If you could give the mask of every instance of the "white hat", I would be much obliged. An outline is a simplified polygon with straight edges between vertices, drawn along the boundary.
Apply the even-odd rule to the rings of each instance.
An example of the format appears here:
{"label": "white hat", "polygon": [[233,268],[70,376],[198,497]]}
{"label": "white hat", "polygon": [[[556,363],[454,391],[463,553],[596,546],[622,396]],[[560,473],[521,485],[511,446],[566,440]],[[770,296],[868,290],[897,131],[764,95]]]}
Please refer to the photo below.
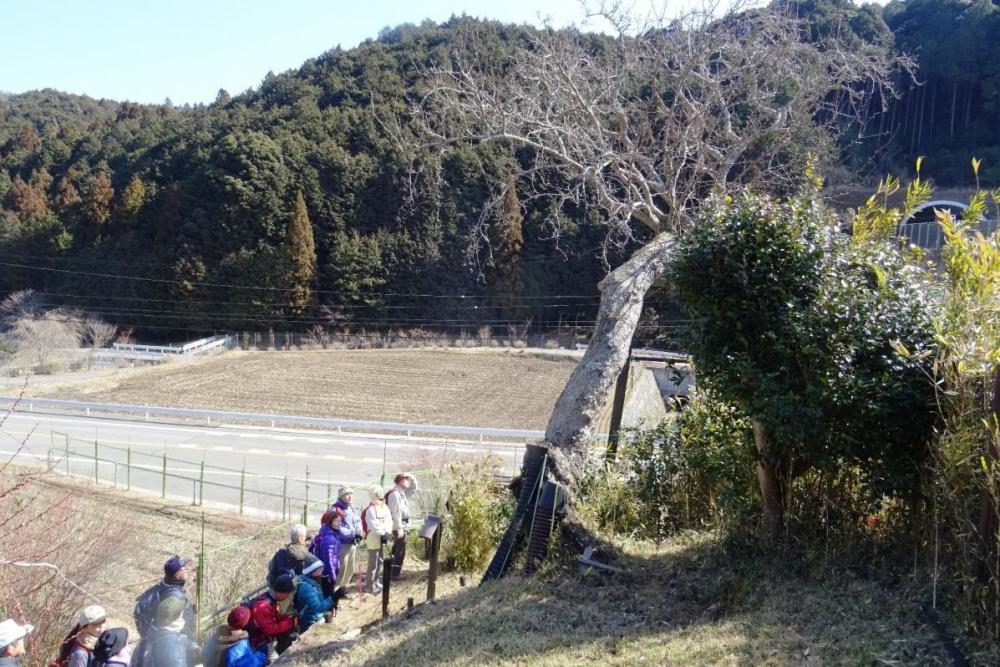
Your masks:
{"label": "white hat", "polygon": [[28,624],[20,625],[12,619],[8,619],[0,623],[0,651],[12,644],[23,638],[34,630],[34,626]]}
{"label": "white hat", "polygon": [[105,609],[99,605],[90,605],[83,610],[79,615],[78,620],[78,624],[82,626],[98,623],[105,620],[107,616]]}
{"label": "white hat", "polygon": [[304,567],[302,571],[302,575],[308,575],[317,570],[323,568],[323,562],[317,559],[317,560]]}

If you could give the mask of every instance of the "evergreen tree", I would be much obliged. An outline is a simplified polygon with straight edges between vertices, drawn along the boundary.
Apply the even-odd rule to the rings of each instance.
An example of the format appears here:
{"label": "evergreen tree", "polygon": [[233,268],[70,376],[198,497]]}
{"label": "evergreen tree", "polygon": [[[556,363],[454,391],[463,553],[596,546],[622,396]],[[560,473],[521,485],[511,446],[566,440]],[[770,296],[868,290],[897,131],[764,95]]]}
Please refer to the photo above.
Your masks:
{"label": "evergreen tree", "polygon": [[110,179],[106,173],[100,172],[95,178],[90,190],[87,201],[87,212],[91,221],[97,225],[102,225],[109,219],[111,210],[111,204],[114,198],[114,189]]}
{"label": "evergreen tree", "polygon": [[16,176],[8,193],[8,200],[12,208],[20,214],[20,218],[24,221],[43,217],[48,211],[45,195],[33,186],[23,181],[20,176]]}
{"label": "evergreen tree", "polygon": [[64,175],[56,182],[56,189],[54,197],[54,203],[58,210],[63,211],[79,203],[81,199],[78,191],[70,179],[68,175]]}
{"label": "evergreen tree", "polygon": [[144,184],[138,175],[134,175],[127,185],[122,195],[121,208],[123,213],[127,219],[134,220],[140,210],[145,202],[146,193]]}
{"label": "evergreen tree", "polygon": [[519,315],[515,307],[518,302],[517,297],[523,294],[525,288],[524,273],[521,258],[524,244],[523,229],[523,216],[520,202],[517,195],[514,175],[508,172],[500,215],[500,223],[493,228],[494,238],[490,240],[493,247],[493,267],[487,280],[502,317],[514,319]]}
{"label": "evergreen tree", "polygon": [[286,258],[288,266],[288,282],[290,289],[288,303],[290,311],[297,314],[305,311],[312,301],[312,289],[315,280],[317,260],[313,232],[303,194],[299,191],[296,197],[294,213],[289,221],[286,240]]}

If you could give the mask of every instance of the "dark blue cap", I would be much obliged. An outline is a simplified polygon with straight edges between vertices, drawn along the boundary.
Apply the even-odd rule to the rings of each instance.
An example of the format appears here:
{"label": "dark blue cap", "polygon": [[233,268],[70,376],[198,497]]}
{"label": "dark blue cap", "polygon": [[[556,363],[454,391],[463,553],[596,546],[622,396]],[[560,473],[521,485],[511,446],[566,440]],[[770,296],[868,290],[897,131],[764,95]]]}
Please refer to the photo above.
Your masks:
{"label": "dark blue cap", "polygon": [[164,573],[166,577],[173,578],[176,576],[177,572],[184,568],[192,562],[191,559],[182,559],[179,555],[175,555],[168,559],[164,565]]}

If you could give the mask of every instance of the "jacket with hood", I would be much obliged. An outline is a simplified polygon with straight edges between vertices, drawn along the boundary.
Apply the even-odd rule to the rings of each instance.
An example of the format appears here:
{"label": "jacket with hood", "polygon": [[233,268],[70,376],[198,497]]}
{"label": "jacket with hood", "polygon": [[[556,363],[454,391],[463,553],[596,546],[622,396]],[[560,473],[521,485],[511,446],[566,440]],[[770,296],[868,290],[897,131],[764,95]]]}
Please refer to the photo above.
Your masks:
{"label": "jacket with hood", "polygon": [[386,495],[386,501],[391,515],[392,529],[394,531],[407,529],[410,516],[407,496],[406,491],[397,484]]}
{"label": "jacket with hood", "polygon": [[254,600],[250,605],[251,619],[248,627],[250,646],[255,650],[266,645],[279,636],[293,630],[297,624],[295,616],[281,613],[277,601],[269,591]]}
{"label": "jacket with hood", "polygon": [[298,583],[295,594],[295,606],[299,615],[299,631],[304,632],[312,625],[322,621],[324,613],[331,610],[334,604],[333,598],[323,595],[322,586],[319,581],[308,575],[301,575],[298,579]]}
{"label": "jacket with hood", "polygon": [[243,630],[235,630],[225,624],[216,627],[206,645],[203,663],[205,667],[262,667],[267,662],[268,656],[265,652],[255,651],[251,648],[247,632]]}
{"label": "jacket with hood", "polygon": [[155,613],[159,603],[168,597],[176,597],[186,601],[183,616],[185,622],[184,634],[191,638],[196,627],[195,608],[185,591],[185,583],[165,579],[142,594],[138,599],[134,609],[134,621],[140,635],[144,635],[154,624]]}
{"label": "jacket with hood", "polygon": [[340,565],[339,553],[341,544],[353,543],[353,534],[349,537],[345,536],[341,531],[333,529],[328,525],[324,524],[314,538],[310,548],[311,552],[323,562],[325,577],[330,581],[336,581]]}
{"label": "jacket with hood", "polygon": [[309,552],[309,545],[296,543],[287,545],[276,552],[270,562],[267,581],[269,587],[273,587],[275,580],[282,574],[289,574],[293,577],[300,575],[304,566],[308,565],[317,558]]}
{"label": "jacket with hood", "polygon": [[198,646],[178,629],[166,628],[153,624],[142,638],[131,663],[143,667],[190,667],[200,662],[200,651]]}

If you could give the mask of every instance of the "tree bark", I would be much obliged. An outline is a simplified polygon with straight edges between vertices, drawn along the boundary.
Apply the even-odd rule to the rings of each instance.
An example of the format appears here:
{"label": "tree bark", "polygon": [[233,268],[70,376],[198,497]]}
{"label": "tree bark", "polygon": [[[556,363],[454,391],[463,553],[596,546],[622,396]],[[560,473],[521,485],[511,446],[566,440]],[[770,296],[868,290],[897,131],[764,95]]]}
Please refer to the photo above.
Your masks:
{"label": "tree bark", "polygon": [[581,361],[571,375],[556,404],[547,426],[545,438],[550,446],[550,473],[554,480],[571,491],[576,486],[585,464],[594,433],[594,426],[604,407],[611,387],[627,362],[631,341],[642,311],[645,294],[672,259],[676,243],[673,234],[664,232],[658,235],[639,250],[628,260],[609,274],[599,285],[601,300],[596,324],[588,347]]}
{"label": "tree bark", "polygon": [[784,521],[784,485],[780,463],[774,459],[765,429],[758,421],[753,420],[752,425],[755,442],[758,452],[758,467],[757,472],[767,533],[772,538],[778,537],[781,533]]}

